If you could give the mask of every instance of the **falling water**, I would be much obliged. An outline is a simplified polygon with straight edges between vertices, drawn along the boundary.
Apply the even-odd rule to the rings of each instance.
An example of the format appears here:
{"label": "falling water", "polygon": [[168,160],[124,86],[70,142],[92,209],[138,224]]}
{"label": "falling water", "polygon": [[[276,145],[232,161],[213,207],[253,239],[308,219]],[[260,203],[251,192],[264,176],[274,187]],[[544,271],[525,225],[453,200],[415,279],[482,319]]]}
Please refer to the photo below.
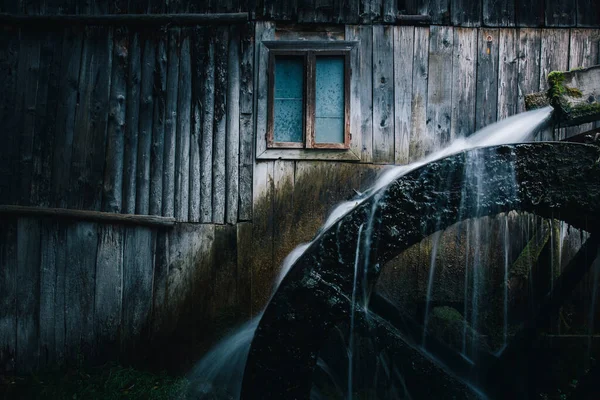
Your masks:
{"label": "falling water", "polygon": [[[328,217],[325,223],[316,235],[315,239],[369,197],[400,177],[428,163],[458,152],[480,147],[523,142],[549,121],[552,111],[551,106],[513,116],[489,126],[466,138],[457,139],[444,149],[438,149],[419,161],[408,165],[390,168],[382,174],[370,189],[352,201],[341,203]],[[254,333],[262,315],[262,311],[250,321],[243,325],[234,333],[223,340],[202,359],[190,374],[190,381],[194,383],[193,393],[200,395],[212,393],[216,390],[225,390],[232,399],[239,399],[244,367]],[[297,247],[285,260],[274,286],[274,292],[301,255],[310,247],[312,242]],[[380,199],[375,198],[373,209],[361,244],[357,244],[357,256],[361,245],[365,250],[360,257],[366,265],[369,261],[371,237],[375,212]],[[368,295],[364,292],[360,299],[362,307],[366,307]],[[352,306],[353,310],[358,297],[354,293]],[[356,267],[360,262],[355,264],[355,283],[359,271]],[[351,388],[348,396],[352,397]],[[349,388],[353,385],[350,379]],[[366,285],[362,285],[364,291]]]}
{"label": "falling water", "polygon": [[354,273],[352,297],[350,331],[350,336],[348,350],[348,400],[352,399],[353,370],[354,332],[355,315],[357,288],[358,284],[360,253],[360,243],[363,227],[362,223],[359,228],[357,246],[356,244],[354,267]]}

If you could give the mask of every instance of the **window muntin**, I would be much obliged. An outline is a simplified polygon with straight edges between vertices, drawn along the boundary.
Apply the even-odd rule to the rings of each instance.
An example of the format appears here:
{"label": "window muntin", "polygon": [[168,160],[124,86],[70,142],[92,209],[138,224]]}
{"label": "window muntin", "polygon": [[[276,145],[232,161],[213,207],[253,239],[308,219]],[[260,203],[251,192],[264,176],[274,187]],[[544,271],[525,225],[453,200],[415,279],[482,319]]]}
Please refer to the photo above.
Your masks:
{"label": "window muntin", "polygon": [[[269,110],[267,134],[267,148],[291,148],[348,149],[350,144],[349,121],[349,97],[350,51],[321,49],[313,50],[280,50],[274,49],[270,51],[269,70]],[[298,84],[302,85],[303,118],[301,123],[298,118],[299,107],[298,100]],[[301,78],[298,72],[299,60],[303,60],[303,73]]]}

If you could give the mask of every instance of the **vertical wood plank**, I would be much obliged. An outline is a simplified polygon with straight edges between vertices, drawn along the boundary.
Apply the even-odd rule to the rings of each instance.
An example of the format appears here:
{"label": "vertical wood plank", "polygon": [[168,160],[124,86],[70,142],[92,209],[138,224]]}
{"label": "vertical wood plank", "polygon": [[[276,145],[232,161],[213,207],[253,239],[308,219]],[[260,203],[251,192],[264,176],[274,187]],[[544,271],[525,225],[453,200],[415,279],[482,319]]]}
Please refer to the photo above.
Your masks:
{"label": "vertical wood plank", "polygon": [[452,98],[452,106],[451,129],[450,134],[451,140],[461,137],[466,137],[475,131],[475,108],[476,90],[477,30],[466,28],[454,28],[453,70],[452,75],[453,79]]}
{"label": "vertical wood plank", "polygon": [[239,220],[252,220],[252,181],[254,161],[253,143],[254,133],[253,119],[254,113],[254,109],[253,105],[254,99],[253,71],[254,61],[254,23],[249,23],[244,26],[241,35],[241,51],[242,55],[240,77],[240,153],[239,192]]}
{"label": "vertical wood plank", "polygon": [[482,3],[488,4],[488,2],[484,0],[484,1],[456,0],[451,0],[451,11],[452,24],[456,26],[463,26],[468,27],[479,26],[481,25],[482,11]]}
{"label": "vertical wood plank", "polygon": [[39,365],[39,314],[41,243],[41,228],[39,219],[29,218],[20,218],[17,222],[17,272],[16,276],[17,294],[17,301],[16,360],[16,370],[23,372],[30,372],[36,370]]}
{"label": "vertical wood plank", "polygon": [[225,219],[226,195],[226,180],[225,176],[226,170],[226,120],[227,91],[228,45],[229,37],[228,30],[224,28],[219,28],[215,34],[215,87],[213,141],[213,158],[212,173],[213,185],[212,190],[213,222],[218,223],[223,223]]}
{"label": "vertical wood plank", "polygon": [[57,95],[59,90],[59,78],[60,70],[62,37],[61,33],[51,32],[42,40],[41,53],[36,110],[34,143],[33,150],[33,173],[31,191],[30,204],[47,207],[51,206],[52,152],[54,147],[55,135]]}
{"label": "vertical wood plank", "polygon": [[57,313],[55,308],[56,304],[55,300],[57,295],[57,274],[58,268],[57,261],[61,261],[57,255],[60,245],[58,242],[58,224],[55,222],[44,221],[41,225],[41,242],[40,281],[39,304],[40,309],[39,316],[40,337],[39,338],[39,365],[41,369],[55,367],[57,359],[56,349],[56,317]]}
{"label": "vertical wood plank", "polygon": [[203,222],[211,222],[213,217],[212,202],[212,197],[213,183],[212,179],[213,145],[214,112],[215,96],[215,48],[214,39],[211,34],[207,40],[207,51],[206,60],[204,68],[204,82],[203,105],[201,146],[200,153],[201,160],[200,161],[200,220]]}
{"label": "vertical wood plank", "polygon": [[516,25],[520,27],[540,27],[544,25],[545,21],[545,15],[544,0],[532,0],[528,1],[519,1],[515,2]]}
{"label": "vertical wood plank", "polygon": [[[547,77],[549,73],[556,70],[561,71],[567,70],[568,65],[569,43],[570,31],[565,29],[545,29],[542,31],[541,44],[540,70],[540,90],[546,90],[549,86],[547,82]],[[565,136],[565,129],[559,129],[555,133],[552,127],[548,127],[538,134],[541,140],[554,140]]]}
{"label": "vertical wood plank", "polygon": [[71,170],[71,196],[70,207],[80,209],[100,210],[102,202],[102,191],[106,144],[107,122],[109,94],[112,59],[112,30],[105,27],[88,27],[85,31],[85,40],[81,66],[79,92],[80,97],[76,118]]}
{"label": "vertical wood plank", "polygon": [[40,41],[36,34],[28,32],[23,34],[23,39],[21,40],[19,66],[19,86],[21,90],[17,92],[17,117],[22,119],[22,126],[16,131],[20,133],[19,146],[19,159],[18,170],[14,171],[14,178],[18,177],[19,188],[18,197],[19,204],[24,205],[30,205],[31,190],[33,175],[33,157],[35,132],[36,112],[35,114],[38,91],[38,81],[40,69]]}
{"label": "vertical wood plank", "polygon": [[141,54],[140,37],[139,33],[132,33],[129,50],[129,62],[127,88],[126,123],[124,146],[123,194],[122,207],[123,213],[130,214],[135,214],[136,208],[136,186],[139,124],[140,100],[141,62]]}
{"label": "vertical wood plank", "polygon": [[65,356],[70,362],[79,357],[88,358],[92,353],[92,346],[95,342],[94,325],[94,316],[97,248],[98,248],[98,229],[95,223],[79,222],[68,226],[66,236],[66,249],[65,294],[65,343],[66,349]]}
{"label": "vertical wood plank", "polygon": [[432,18],[432,24],[450,25],[450,0],[429,0],[429,14]]}
{"label": "vertical wood plank", "polygon": [[147,337],[150,326],[149,318],[151,314],[153,281],[153,259],[155,244],[155,236],[152,229],[143,227],[128,228],[125,233],[123,263],[123,304],[121,340],[122,349],[128,354],[134,354]]}
{"label": "vertical wood plank", "polygon": [[270,161],[268,162],[260,162],[255,165],[254,173],[253,226],[253,247],[256,251],[253,258],[252,271],[252,289],[251,293],[252,303],[252,315],[261,310],[268,298],[270,293],[274,267],[273,260],[273,219],[274,179],[274,162]]}
{"label": "vertical wood plank", "polygon": [[156,66],[156,52],[154,46],[155,35],[146,32],[141,35],[142,46],[141,67],[140,102],[138,142],[136,175],[136,213],[145,215],[149,213],[150,193],[150,171],[152,140],[153,131],[154,93],[154,74]]}
{"label": "vertical wood plank", "polygon": [[453,29],[450,27],[444,27],[432,26],[430,33],[429,62],[429,76],[427,98],[427,123],[428,145],[427,153],[440,148],[449,142],[450,138],[451,119],[452,111],[452,80],[447,78],[452,75]]}
{"label": "vertical wood plank", "polygon": [[545,8],[545,25],[549,27],[566,27],[575,26],[577,12],[576,8],[577,6],[576,2],[569,0],[554,0],[550,1],[546,1]]}
{"label": "vertical wood plank", "polygon": [[[351,50],[350,69],[351,78],[350,83],[350,150],[360,159],[362,150],[361,113],[361,100],[362,82],[360,78],[361,68],[361,62],[360,51],[361,45],[357,45]],[[353,25],[345,25],[345,39],[349,41],[359,41],[359,26]]]}
{"label": "vertical wood plank", "polygon": [[196,28],[194,31],[194,37],[192,53],[192,111],[193,119],[190,144],[190,159],[189,220],[192,222],[200,222],[201,183],[201,156],[204,101],[205,82],[206,78],[205,74],[207,57],[206,41],[206,30],[202,28]]}
{"label": "vertical wood plank", "polygon": [[121,213],[123,192],[122,188],[123,182],[124,140],[127,97],[127,69],[129,48],[128,33],[118,28],[115,33],[113,52],[113,60],[107,132],[107,141],[103,191],[103,202],[102,211]]}
{"label": "vertical wood plank", "polygon": [[478,130],[492,123],[496,122],[498,113],[497,109],[498,105],[498,70],[499,48],[499,31],[496,29],[480,29],[478,38],[477,53],[478,62],[477,73],[475,130]]}
{"label": "vertical wood plank", "polygon": [[56,257],[56,279],[54,303],[54,328],[55,346],[56,366],[61,367],[65,361],[66,339],[66,298],[67,254],[67,226],[63,223],[58,222],[56,225],[56,245],[54,249]]}
{"label": "vertical wood plank", "polygon": [[536,29],[519,29],[518,45],[519,53],[517,65],[518,65],[518,87],[519,101],[517,109],[519,113],[525,111],[524,95],[540,91],[540,61],[541,39],[541,31]]}
{"label": "vertical wood plank", "polygon": [[578,27],[596,27],[600,26],[600,2],[593,0],[577,0],[577,12],[576,21]]}
{"label": "vertical wood plank", "polygon": [[396,17],[398,13],[397,5],[398,5],[396,0],[383,0],[383,8],[382,17],[383,21],[388,23],[392,23],[396,21]]}
{"label": "vertical wood plank", "polygon": [[[3,89],[3,94],[0,98],[0,125],[8,132],[17,132],[17,122],[15,110],[17,91],[17,87],[19,51],[19,32],[16,28],[11,30],[7,29],[0,33],[0,85]],[[9,177],[12,173],[13,163],[13,159],[18,152],[18,135],[15,134],[11,135],[6,135],[3,144],[0,148],[0,172],[1,176]],[[3,204],[10,204],[13,190],[11,186],[12,179],[2,179],[0,182],[0,201]]]}
{"label": "vertical wood plank", "polygon": [[[278,274],[277,267],[281,266],[282,261],[289,253],[292,249],[290,243],[288,227],[293,226],[292,220],[294,213],[294,195],[295,173],[295,162],[291,161],[275,160],[274,165],[273,177],[274,183],[273,222],[273,267],[276,267],[271,273]],[[275,276],[271,276],[270,283],[274,281]]]}
{"label": "vertical wood plank", "polygon": [[409,140],[409,162],[416,161],[425,155],[429,147],[426,120],[427,122],[427,101],[428,81],[429,77],[428,73],[429,55],[429,28],[416,27],[415,31],[413,64],[411,114],[411,123],[412,133]]}
{"label": "vertical wood plank", "polygon": [[361,153],[361,161],[368,163],[373,162],[373,134],[374,130],[373,113],[373,90],[374,86],[373,81],[373,30],[372,26],[366,26],[362,25],[358,27],[358,38],[360,42],[359,51],[360,68],[358,72],[358,78],[361,83],[361,94],[360,111],[362,116],[360,133],[362,146]]}
{"label": "vertical wood plank", "polygon": [[411,113],[412,101],[412,87],[414,52],[414,27],[406,26],[394,27],[394,85],[395,89],[394,94],[394,113],[395,121],[394,125],[395,151],[395,164],[409,164],[410,149],[409,147],[412,128],[411,125],[412,117]]}
{"label": "vertical wood plank", "polygon": [[515,2],[511,0],[500,0],[498,1],[483,1],[483,22],[485,26],[496,27],[500,27],[515,26]]}
{"label": "vertical wood plank", "polygon": [[391,63],[388,55],[393,54],[393,28],[389,26],[375,25],[373,28],[373,133],[373,163],[393,163],[395,158],[394,141],[394,68],[393,59]]}
{"label": "vertical wood plank", "polygon": [[10,373],[14,372],[15,366],[16,346],[17,314],[16,304],[17,298],[17,219],[2,218],[0,225],[0,293],[3,293],[0,297],[0,373]]}
{"label": "vertical wood plank", "polygon": [[166,100],[166,110],[163,169],[163,216],[174,217],[175,213],[175,155],[177,131],[177,115],[179,80],[179,29],[169,30],[168,55],[167,87]]}
{"label": "vertical wood plank", "polygon": [[191,125],[191,65],[190,42],[190,30],[182,31],[181,40],[180,67],[179,76],[180,85],[178,91],[178,112],[175,165],[175,218],[179,221],[188,221],[189,215],[189,161],[190,147]]}
{"label": "vertical wood plank", "polygon": [[238,318],[237,301],[238,297],[237,290],[237,230],[235,226],[229,225],[224,225],[220,226],[215,226],[214,239],[214,262],[212,266],[213,288],[214,295],[210,301],[211,310],[210,314],[224,325],[232,324],[234,320]]}
{"label": "vertical wood plank", "polygon": [[154,263],[154,270],[153,287],[152,302],[151,333],[153,338],[160,337],[168,332],[168,303],[167,289],[169,266],[169,231],[163,230],[159,230],[156,234],[156,247]]}
{"label": "vertical wood plank", "polygon": [[226,118],[226,163],[225,167],[226,185],[226,216],[225,221],[230,224],[235,224],[238,219],[239,191],[239,175],[240,167],[239,163],[240,155],[240,30],[235,26],[231,26],[229,33],[229,39],[227,81],[227,94],[226,99],[227,103]]}
{"label": "vertical wood plank", "polygon": [[239,305],[242,318],[247,319],[251,318],[251,306],[252,302],[251,295],[252,277],[251,272],[253,248],[252,247],[252,224],[248,222],[241,222],[236,225],[237,231],[237,304]]}
{"label": "vertical wood plank", "polygon": [[150,176],[149,215],[162,215],[163,187],[164,161],[165,148],[166,102],[167,80],[168,69],[167,62],[166,35],[161,34],[156,41],[156,61],[154,75],[154,104],[153,119],[152,142],[150,154]]}
{"label": "vertical wood plank", "polygon": [[[568,65],[567,69],[570,70],[583,67],[589,67],[596,64],[599,56],[598,45],[598,39],[594,41],[593,36],[597,31],[586,29],[571,29],[570,39]],[[565,137],[570,137],[587,131],[593,129],[595,123],[586,123],[578,126],[566,128],[565,133]]]}
{"label": "vertical wood plank", "polygon": [[500,30],[499,39],[499,52],[498,81],[498,120],[504,119],[517,113],[518,99],[518,31],[514,29]]}
{"label": "vertical wood plank", "polygon": [[266,150],[266,138],[267,128],[268,106],[267,102],[268,98],[268,50],[261,42],[265,40],[273,40],[275,37],[275,25],[271,22],[256,22],[256,28],[255,42],[257,47],[255,52],[256,96],[256,155],[259,156]]}
{"label": "vertical wood plank", "polygon": [[123,303],[123,237],[124,227],[114,225],[104,225],[99,227],[97,256],[96,265],[94,321],[95,341],[94,345],[102,350],[99,355],[102,360],[109,360],[115,357],[119,348],[119,338],[121,323],[121,311],[130,305]]}

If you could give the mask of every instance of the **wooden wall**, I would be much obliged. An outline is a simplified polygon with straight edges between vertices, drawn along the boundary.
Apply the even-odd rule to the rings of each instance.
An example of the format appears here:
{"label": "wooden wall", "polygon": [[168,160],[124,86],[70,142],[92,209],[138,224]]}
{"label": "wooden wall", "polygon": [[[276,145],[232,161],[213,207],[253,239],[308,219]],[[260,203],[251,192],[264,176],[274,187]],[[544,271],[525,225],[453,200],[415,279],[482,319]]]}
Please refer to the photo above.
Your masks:
{"label": "wooden wall", "polygon": [[6,27],[0,32],[0,76],[3,93],[0,106],[3,145],[0,149],[0,175],[6,177],[0,183],[0,203],[175,217],[177,221],[231,223],[251,219],[252,149],[246,137],[251,136],[252,102],[252,79],[253,27],[243,24],[216,28],[173,28],[165,30],[132,31],[125,28],[91,27],[45,32],[36,32]]}
{"label": "wooden wall", "polygon": [[0,12],[35,14],[40,13],[59,14],[154,13],[176,13],[189,12],[204,13],[249,11],[260,19],[268,19],[305,22],[349,23],[394,22],[398,14],[426,14],[431,16],[433,24],[451,24],[456,26],[523,27],[600,27],[600,4],[595,0],[532,0],[528,1],[510,0],[313,0],[198,0],[188,1],[182,0],[160,1],[156,0],[136,1],[116,0],[49,0],[33,2],[20,0],[5,0],[0,7]]}

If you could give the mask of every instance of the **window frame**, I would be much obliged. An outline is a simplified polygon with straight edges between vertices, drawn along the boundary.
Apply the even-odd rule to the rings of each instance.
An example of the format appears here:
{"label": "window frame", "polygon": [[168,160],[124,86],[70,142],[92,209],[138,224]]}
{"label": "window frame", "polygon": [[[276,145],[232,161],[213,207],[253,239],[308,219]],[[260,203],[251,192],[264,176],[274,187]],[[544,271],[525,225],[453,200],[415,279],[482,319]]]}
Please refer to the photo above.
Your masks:
{"label": "window frame", "polygon": [[[267,119],[266,146],[267,150],[279,149],[300,150],[347,150],[351,149],[350,112],[351,53],[357,42],[345,41],[285,41],[262,41],[268,51],[268,68]],[[303,58],[304,65],[303,86],[303,142],[274,142],[274,116],[275,60],[276,56],[298,56]],[[316,143],[315,132],[316,74],[316,60],[317,56],[343,56],[344,63],[344,143]]]}

